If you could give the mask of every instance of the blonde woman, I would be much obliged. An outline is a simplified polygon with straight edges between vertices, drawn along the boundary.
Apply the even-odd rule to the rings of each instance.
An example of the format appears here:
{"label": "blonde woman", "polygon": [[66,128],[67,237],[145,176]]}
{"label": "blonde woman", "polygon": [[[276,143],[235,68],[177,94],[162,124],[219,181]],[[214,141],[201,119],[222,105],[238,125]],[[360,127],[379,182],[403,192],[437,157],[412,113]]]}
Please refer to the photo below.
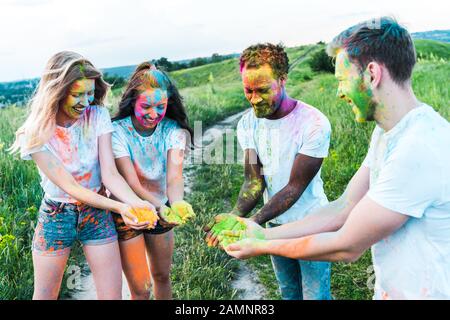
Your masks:
{"label": "blonde woman", "polygon": [[[155,211],[153,205],[137,197],[116,169],[111,146],[111,134],[113,130],[108,111],[101,105],[110,86],[103,81],[101,72],[82,56],[72,52],[60,52],[50,59],[30,106],[31,111],[23,126],[16,132],[16,139],[11,149],[12,153],[20,150],[21,158],[27,160],[34,160],[39,170],[45,195],[40,206],[38,222],[32,244],[34,271],[34,292],[33,299],[57,299],[60,289],[65,266],[73,243],[78,240],[82,243],[84,252],[92,272],[97,291],[97,299],[121,299],[122,280],[120,255],[116,232],[111,212],[117,212],[130,227],[138,229],[154,228],[147,223],[139,223],[132,213],[133,208],[146,208]],[[105,196],[105,187],[116,195],[118,201],[111,200]]]}

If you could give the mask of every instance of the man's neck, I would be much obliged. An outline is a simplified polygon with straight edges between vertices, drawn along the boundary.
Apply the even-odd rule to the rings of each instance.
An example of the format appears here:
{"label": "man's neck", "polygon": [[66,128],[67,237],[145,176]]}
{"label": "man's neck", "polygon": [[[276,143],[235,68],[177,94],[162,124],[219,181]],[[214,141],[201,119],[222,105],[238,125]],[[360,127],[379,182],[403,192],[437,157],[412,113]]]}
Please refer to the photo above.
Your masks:
{"label": "man's neck", "polygon": [[280,106],[275,113],[265,119],[271,120],[275,120],[280,119],[286,116],[292,112],[296,106],[297,104],[297,100],[290,98],[286,93],[280,104]]}
{"label": "man's neck", "polygon": [[385,131],[389,131],[393,128],[412,110],[421,105],[421,102],[416,98],[412,89],[410,86],[403,88],[395,86],[391,89],[384,92],[381,97],[375,112],[374,118],[378,125]]}

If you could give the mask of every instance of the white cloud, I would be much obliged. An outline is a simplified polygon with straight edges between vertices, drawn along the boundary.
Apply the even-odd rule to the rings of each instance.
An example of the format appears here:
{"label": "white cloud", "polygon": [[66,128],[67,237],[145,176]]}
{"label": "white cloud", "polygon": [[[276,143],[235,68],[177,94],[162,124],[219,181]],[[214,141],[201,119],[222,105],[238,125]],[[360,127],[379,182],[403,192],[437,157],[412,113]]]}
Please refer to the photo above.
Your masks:
{"label": "white cloud", "polygon": [[100,67],[134,64],[146,60],[163,56],[173,60],[209,55],[215,52],[222,53],[239,52],[249,45],[260,41],[282,42],[289,46],[316,42],[320,40],[328,41],[341,30],[364,19],[387,14],[395,16],[412,31],[450,28],[450,6],[447,1],[429,0],[425,3],[421,1],[403,1],[381,0],[372,1],[352,0],[333,1],[317,0],[313,2],[300,0],[237,0],[219,1],[197,0],[192,1],[174,0],[157,1],[139,0],[80,0],[76,1],[62,0],[8,0],[0,2],[0,40],[0,81],[5,81],[38,76],[50,56],[60,50],[73,50],[85,55]]}

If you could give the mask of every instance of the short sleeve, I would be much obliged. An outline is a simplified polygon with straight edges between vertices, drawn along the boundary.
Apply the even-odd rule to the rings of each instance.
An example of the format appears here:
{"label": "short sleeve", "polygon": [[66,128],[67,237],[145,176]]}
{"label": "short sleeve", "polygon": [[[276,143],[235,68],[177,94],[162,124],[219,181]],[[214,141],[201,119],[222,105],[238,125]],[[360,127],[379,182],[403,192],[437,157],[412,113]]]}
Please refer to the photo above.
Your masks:
{"label": "short sleeve", "polygon": [[237,128],[237,135],[238,141],[240,145],[243,150],[250,149],[254,149],[256,150],[252,129],[250,125],[250,121],[249,116],[250,118],[251,112],[247,113],[242,117],[238,123]]}
{"label": "short sleeve", "polygon": [[98,113],[97,120],[97,136],[101,136],[105,134],[112,133],[114,130],[109,113],[108,109],[105,107],[97,107],[97,115]]}
{"label": "short sleeve", "polygon": [[115,125],[115,131],[113,131],[112,136],[112,146],[113,154],[115,159],[125,157],[131,157],[130,153],[128,148],[126,139],[118,126]]}
{"label": "short sleeve", "polygon": [[381,168],[375,181],[371,184],[368,195],[371,199],[387,209],[409,216],[417,218],[421,218],[428,207],[434,202],[439,200],[443,192],[444,184],[442,180],[444,176],[443,169],[443,165],[435,161],[438,157],[434,155],[431,149],[423,142],[416,141],[407,146],[399,147],[399,150],[394,150]]}
{"label": "short sleeve", "polygon": [[328,120],[325,116],[322,116],[305,128],[303,135],[303,140],[299,147],[298,152],[305,155],[316,158],[327,158],[330,144],[331,130],[331,126]]}
{"label": "short sleeve", "polygon": [[374,150],[374,146],[376,145],[379,138],[382,133],[382,129],[377,126],[376,126],[372,134],[371,139],[369,146],[369,148],[366,156],[362,164],[362,166],[369,168],[371,168],[373,160]]}
{"label": "short sleeve", "polygon": [[23,134],[19,136],[20,152],[20,158],[23,160],[32,160],[32,159],[31,155],[38,152],[45,151],[49,151],[48,147],[45,145],[35,148],[31,149],[27,149],[26,146],[26,138],[24,134]]}
{"label": "short sleeve", "polygon": [[168,136],[167,141],[167,150],[173,149],[184,150],[185,150],[186,146],[186,136],[188,133],[184,130],[180,128],[177,126],[178,127],[173,127]]}

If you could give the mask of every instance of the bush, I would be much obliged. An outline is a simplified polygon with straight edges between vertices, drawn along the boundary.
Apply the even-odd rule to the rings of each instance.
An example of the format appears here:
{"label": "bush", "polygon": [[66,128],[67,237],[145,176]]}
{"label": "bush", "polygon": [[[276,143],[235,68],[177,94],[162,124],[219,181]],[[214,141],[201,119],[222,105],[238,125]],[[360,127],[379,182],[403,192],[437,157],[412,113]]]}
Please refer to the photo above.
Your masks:
{"label": "bush", "polygon": [[325,49],[323,49],[313,54],[312,57],[309,62],[310,65],[312,70],[318,72],[322,71],[332,73],[334,73],[335,69],[334,62],[333,64],[332,58],[329,57],[325,51]]}

